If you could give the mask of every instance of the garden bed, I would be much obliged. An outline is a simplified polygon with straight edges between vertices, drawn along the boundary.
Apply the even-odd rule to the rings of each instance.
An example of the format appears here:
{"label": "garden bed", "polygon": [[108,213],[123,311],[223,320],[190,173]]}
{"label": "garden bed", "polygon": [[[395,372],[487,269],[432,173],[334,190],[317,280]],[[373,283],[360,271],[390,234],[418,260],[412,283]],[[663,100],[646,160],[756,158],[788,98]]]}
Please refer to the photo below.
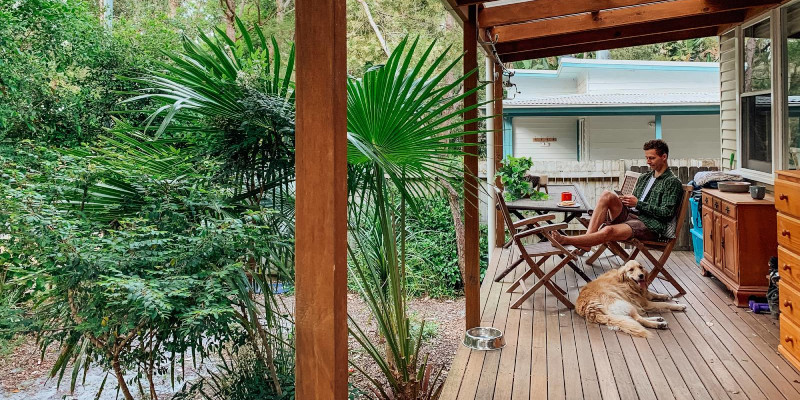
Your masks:
{"label": "garden bed", "polygon": [[[46,352],[44,360],[40,362],[40,351],[33,336],[25,336],[12,341],[13,347],[8,353],[0,353],[0,398],[41,400],[60,399],[69,392],[69,377],[65,377],[60,390],[55,390],[56,379],[44,381],[58,354],[58,350],[52,346]],[[423,333],[425,338],[422,353],[429,353],[430,363],[444,366],[442,378],[446,376],[462,337],[464,324],[464,298],[448,300],[434,299],[423,297],[409,300],[409,312],[415,322],[423,318],[427,321]],[[356,294],[348,294],[348,309],[359,325],[377,341],[376,329],[365,303]],[[350,338],[350,358],[372,376],[380,376],[380,372],[370,359],[361,349],[357,342]],[[83,393],[77,398],[93,398],[97,388],[106,373],[99,368],[91,368],[87,376],[87,387],[76,386],[76,394]],[[360,373],[353,372],[350,379],[352,384],[363,391],[369,390],[369,384]],[[101,399],[115,399],[116,390],[113,380],[109,379]],[[159,392],[165,400],[172,391],[167,379]],[[294,296],[285,296],[286,307],[294,307]],[[194,372],[187,373],[188,377],[194,376]]]}

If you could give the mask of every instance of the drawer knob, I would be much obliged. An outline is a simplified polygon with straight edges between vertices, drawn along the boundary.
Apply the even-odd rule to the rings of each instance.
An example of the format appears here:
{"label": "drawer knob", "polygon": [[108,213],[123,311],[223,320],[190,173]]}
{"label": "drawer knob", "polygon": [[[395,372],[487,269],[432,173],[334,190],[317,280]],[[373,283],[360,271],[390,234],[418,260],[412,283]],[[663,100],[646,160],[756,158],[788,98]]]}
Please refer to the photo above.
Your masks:
{"label": "drawer knob", "polygon": [[728,206],[726,206],[726,213],[730,213],[730,207]]}
{"label": "drawer knob", "polygon": [[782,236],[790,236],[790,231],[788,230],[783,230],[781,233]]}
{"label": "drawer knob", "polygon": [[779,195],[779,199],[782,200],[787,200],[788,198],[788,196],[782,193]]}
{"label": "drawer knob", "polygon": [[784,339],[784,341],[788,343],[789,342],[793,342],[794,340],[795,339],[791,336],[786,336]]}
{"label": "drawer knob", "polygon": [[792,270],[791,269],[790,265],[786,264],[783,265],[783,270],[788,271]]}
{"label": "drawer knob", "polygon": [[789,308],[793,308],[792,302],[789,300],[785,300],[783,306]]}

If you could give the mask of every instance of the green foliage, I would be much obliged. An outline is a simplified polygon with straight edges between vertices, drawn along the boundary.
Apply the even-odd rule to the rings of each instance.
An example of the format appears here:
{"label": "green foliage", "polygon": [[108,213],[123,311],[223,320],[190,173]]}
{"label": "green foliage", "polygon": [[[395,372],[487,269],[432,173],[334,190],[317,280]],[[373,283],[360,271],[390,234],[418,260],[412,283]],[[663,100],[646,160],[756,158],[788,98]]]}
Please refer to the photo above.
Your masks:
{"label": "green foliage", "polygon": [[[406,226],[407,234],[406,250],[407,258],[408,286],[409,293],[416,296],[426,295],[432,297],[456,297],[463,294],[463,283],[458,264],[458,259],[455,228],[445,193],[439,193],[420,200],[420,211],[410,213]],[[488,265],[488,253],[486,231],[486,226],[481,226],[480,245],[480,270],[482,278]]]}
{"label": "green foliage", "polygon": [[525,179],[525,176],[533,165],[532,160],[528,157],[518,157],[508,156],[502,161],[501,168],[497,171],[496,176],[500,178],[503,185],[504,193],[506,200],[513,201],[521,198],[530,197],[535,200],[540,199],[546,199],[547,195],[537,191],[532,188],[530,182]]}
{"label": "green foliage", "polygon": [[373,385],[376,396],[385,399],[436,399],[441,391],[440,369],[428,364],[426,356],[420,356],[421,336],[425,330],[423,325],[413,337],[407,310],[408,286],[407,259],[406,204],[413,210],[420,210],[420,202],[432,187],[442,186],[442,182],[457,182],[462,172],[452,160],[463,153],[463,125],[484,119],[463,120],[462,114],[481,105],[464,108],[458,107],[463,98],[482,88],[457,93],[466,78],[477,70],[448,82],[447,78],[459,61],[448,61],[446,51],[432,58],[433,44],[416,54],[418,41],[403,40],[392,53],[385,65],[368,70],[362,79],[350,79],[348,83],[348,173],[350,246],[350,273],[377,324],[383,343],[377,344],[351,319],[350,333],[378,366],[387,384],[382,383],[353,364]]}
{"label": "green foliage", "polygon": [[18,139],[29,138],[61,146],[70,146],[91,140],[112,124],[109,112],[116,107],[117,99],[114,91],[130,89],[130,83],[117,79],[116,74],[137,69],[146,62],[129,42],[117,39],[103,28],[93,9],[83,0],[23,0],[14,2],[6,1],[0,3],[0,138],[7,137]]}
{"label": "green foliage", "polygon": [[286,56],[282,54],[275,38],[267,39],[258,27],[253,28],[257,36],[252,38],[241,21],[236,19],[243,38],[234,44],[220,29],[212,37],[200,33],[201,45],[185,39],[183,52],[167,54],[171,63],[160,63],[163,72],[154,72],[133,80],[143,87],[137,95],[128,99],[127,104],[147,98],[157,105],[147,111],[149,115],[142,127],[146,132],[152,129],[155,137],[180,138],[194,145],[198,152],[224,162],[221,174],[225,180],[236,182],[234,196],[237,200],[250,199],[255,203],[266,200],[276,203],[275,195],[284,196],[294,175],[294,85],[291,80],[294,66],[294,45]]}
{"label": "green foliage", "polygon": [[173,400],[190,400],[194,399],[215,400],[287,400],[295,398],[294,362],[293,352],[289,351],[286,357],[281,355],[279,368],[281,372],[277,374],[282,390],[281,395],[275,392],[269,379],[270,369],[249,345],[243,345],[234,350],[224,350],[216,371],[208,371],[208,375],[193,383],[184,387],[180,392],[173,396]]}
{"label": "green foliage", "polygon": [[[260,338],[257,329],[278,327],[281,316],[274,314],[271,294],[262,302],[253,298],[249,281],[254,278],[263,288],[271,275],[287,280],[284,253],[292,244],[277,234],[275,221],[280,216],[268,210],[244,210],[225,204],[230,191],[210,184],[204,176],[213,175],[214,163],[198,163],[189,157],[187,148],[173,148],[160,143],[118,133],[91,150],[75,151],[61,157],[32,146],[19,146],[16,159],[3,159],[4,171],[14,172],[16,177],[3,183],[4,201],[11,211],[3,222],[10,239],[4,244],[14,263],[3,263],[3,272],[15,275],[10,284],[17,288],[41,287],[28,299],[42,324],[42,348],[56,342],[61,350],[51,374],[61,380],[72,364],[71,385],[76,385],[79,370],[94,363],[114,371],[126,398],[131,398],[120,371],[139,369],[149,381],[156,374],[174,374],[175,363],[182,363],[187,351],[204,359],[219,349],[221,343],[248,340],[270,352],[274,344]],[[36,162],[20,166],[26,156]]]}

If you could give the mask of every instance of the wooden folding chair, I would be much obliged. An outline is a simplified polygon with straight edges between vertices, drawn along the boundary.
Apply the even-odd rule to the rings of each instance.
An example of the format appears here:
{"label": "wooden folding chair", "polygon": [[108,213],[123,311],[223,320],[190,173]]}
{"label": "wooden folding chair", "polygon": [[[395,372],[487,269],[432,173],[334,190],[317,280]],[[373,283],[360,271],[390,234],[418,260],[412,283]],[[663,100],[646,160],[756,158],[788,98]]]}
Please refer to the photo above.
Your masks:
{"label": "wooden folding chair", "polygon": [[[675,237],[664,241],[644,241],[633,238],[622,242],[633,246],[634,248],[630,255],[620,244],[620,242],[609,242],[605,244],[612,252],[619,255],[623,259],[623,263],[636,258],[639,253],[643,254],[653,265],[653,269],[649,273],[647,280],[648,285],[660,275],[674,286],[678,293],[675,297],[683,296],[686,292],[678,282],[666,270],[664,266],[670,255],[674,247],[681,232],[686,213],[689,209],[689,200],[693,189],[691,185],[683,185],[683,197],[676,214],[675,219],[676,228],[675,231]],[[651,251],[657,251],[661,252],[661,256],[657,258],[653,255]],[[597,252],[591,257],[596,259]]]}
{"label": "wooden folding chair", "polygon": [[[637,181],[641,173],[630,171],[626,171],[621,185],[619,190],[622,195],[631,195],[633,192]],[[600,258],[609,247],[605,244],[601,244],[587,259],[585,263],[591,265],[599,258]],[[588,220],[583,220],[582,223],[586,226],[588,226]],[[623,254],[618,254],[613,250],[611,251],[622,258]]]}
{"label": "wooden folding chair", "polygon": [[[564,290],[550,279],[571,261],[576,261],[579,250],[571,246],[564,246],[552,239],[552,232],[567,228],[568,224],[564,223],[544,225],[538,225],[546,221],[551,221],[557,217],[553,214],[540,215],[513,223],[501,191],[498,196],[500,208],[512,238],[512,242],[516,245],[520,252],[520,259],[526,262],[529,268],[522,276],[517,279],[509,289],[509,293],[521,286],[523,290],[522,295],[512,304],[511,308],[519,308],[523,302],[543,286],[556,296],[565,306],[571,309],[575,306],[568,299]],[[563,256],[562,261],[546,273],[541,269],[545,262],[552,256]],[[544,239],[537,243],[525,245],[522,239],[536,235]],[[527,289],[525,280],[534,274],[539,280],[531,287]],[[530,225],[535,227],[521,232],[517,232],[518,227]],[[538,261],[534,261],[534,257],[540,257]]]}

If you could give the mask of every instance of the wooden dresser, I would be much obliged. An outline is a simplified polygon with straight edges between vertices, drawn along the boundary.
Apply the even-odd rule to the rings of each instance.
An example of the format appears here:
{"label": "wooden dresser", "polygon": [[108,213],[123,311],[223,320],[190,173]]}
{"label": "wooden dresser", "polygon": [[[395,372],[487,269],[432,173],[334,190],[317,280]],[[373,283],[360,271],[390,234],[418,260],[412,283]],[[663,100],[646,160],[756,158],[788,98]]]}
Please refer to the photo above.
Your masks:
{"label": "wooden dresser", "polygon": [[778,212],[777,217],[778,267],[780,276],[779,287],[780,296],[779,303],[781,312],[780,321],[780,333],[779,350],[796,368],[800,369],[800,171],[778,171],[774,186],[775,194],[775,206]]}
{"label": "wooden dresser", "polygon": [[[705,275],[712,274],[734,293],[735,304],[740,307],[746,307],[750,296],[765,297],[768,286],[767,272],[769,259],[777,254],[777,243],[774,236],[766,233],[775,231],[776,219],[773,198],[769,194],[762,200],[753,199],[749,193],[734,193],[724,192],[714,189],[702,189],[703,256],[701,267]],[[800,208],[800,191],[798,197],[798,208]]]}

